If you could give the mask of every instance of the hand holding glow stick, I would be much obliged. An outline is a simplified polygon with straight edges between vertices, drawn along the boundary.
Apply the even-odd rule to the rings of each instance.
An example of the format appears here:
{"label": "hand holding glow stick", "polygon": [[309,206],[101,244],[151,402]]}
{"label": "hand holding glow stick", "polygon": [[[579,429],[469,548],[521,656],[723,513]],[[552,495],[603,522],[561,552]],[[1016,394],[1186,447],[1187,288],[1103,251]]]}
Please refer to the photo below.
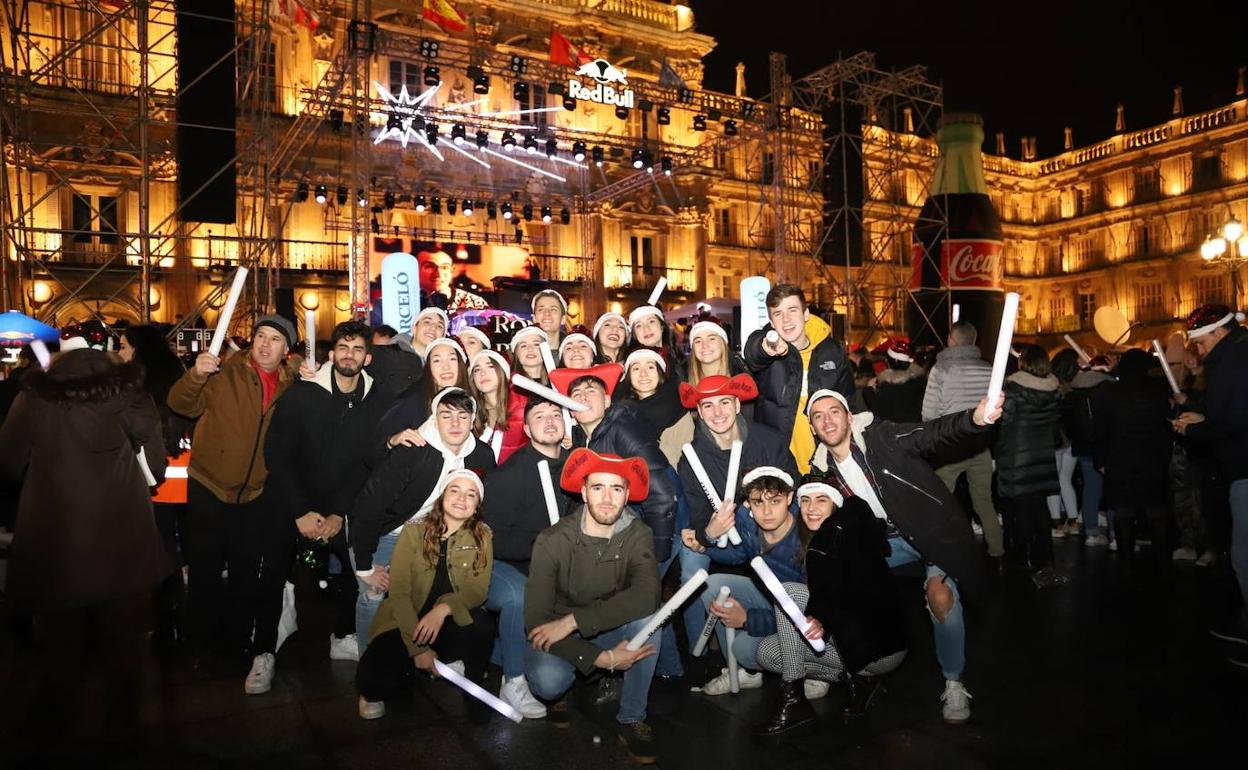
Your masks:
{"label": "hand holding glow stick", "polygon": [[145,446],[138,451],[136,458],[146,481],[148,487],[154,487],[160,485],[152,471],[146,457],[145,450]]}
{"label": "hand holding glow stick", "polygon": [[543,343],[539,346],[543,362],[548,374],[556,368],[556,366],[551,349],[548,344]]}
{"label": "hand holding glow stick", "polygon": [[1009,358],[1013,332],[1019,306],[1019,295],[1014,292],[1006,293],[988,392],[986,401],[988,408],[985,412],[984,418],[986,423],[994,422],[988,418],[998,402],[1004,384],[1006,364]]}
{"label": "hand holding glow stick", "polygon": [[1072,350],[1074,350],[1082,361],[1086,362],[1090,362],[1090,358],[1087,354],[1069,334],[1062,335]]}
{"label": "hand holding glow stick", "polygon": [[822,639],[811,639],[805,635],[809,627],[809,623],[804,615],[784,589],[782,584],[765,562],[761,556],[756,556],[750,561],[750,565],[770,592],[777,603],[797,629],[802,633],[803,637],[816,653],[823,653],[827,646]]}
{"label": "hand holding glow stick", "polygon": [[[743,445],[741,441],[733,440],[731,447],[725,490],[723,500],[735,500],[739,475],[741,456]],[[725,535],[733,545],[741,545],[742,539],[734,524]]]}
{"label": "hand holding glow stick", "polygon": [[[730,692],[739,694],[740,688],[739,665],[735,655],[734,648],[736,633],[736,629],[726,626],[726,645],[727,649],[725,652],[728,668],[730,688]],[[731,599],[723,603],[726,608],[733,606]]]}
{"label": "hand holding glow stick", "polygon": [[656,283],[656,285],[649,296],[647,303],[652,306],[656,305],[667,285],[667,279],[665,276],[661,276]]}
{"label": "hand holding glow stick", "polygon": [[208,350],[215,356],[220,356],[221,349],[227,336],[230,323],[243,289],[248,272],[247,268],[240,266],[236,272],[226,301],[218,317],[218,322]]}
{"label": "hand holding glow stick", "polygon": [[507,718],[518,724],[523,721],[522,715],[517,711],[513,707],[466,678],[457,671],[439,660],[434,659],[434,667],[439,676],[454,684]]}
{"label": "hand holding glow stick", "polygon": [[550,401],[564,408],[574,412],[583,411],[588,407],[574,400],[551,388],[519,374],[512,374],[512,383],[516,386]]}
{"label": "hand holding glow stick", "polygon": [[[682,451],[695,475],[713,510],[717,510],[723,502],[719,497],[712,484],[706,471],[691,444],[686,443],[682,447]],[[728,534],[718,537],[716,544],[718,548],[725,548],[728,542]]]}
{"label": "hand holding glow stick", "polygon": [[631,651],[638,651],[649,637],[655,633],[687,599],[706,582],[709,573],[704,569],[699,569],[650,619],[638,634],[633,637],[625,648]]}
{"label": "hand holding glow stick", "polygon": [[316,358],[315,336],[316,328],[316,312],[309,309],[305,311],[305,359],[314,369]]}
{"label": "hand holding glow stick", "polygon": [[1160,363],[1165,376],[1173,394],[1178,396],[1181,390],[1166,359],[1164,352],[1158,340],[1154,339],[1152,342],[1154,352]]}
{"label": "hand holding glow stick", "polygon": [[542,460],[537,465],[538,473],[549,520],[551,525],[557,524],[560,518],[548,459]]}
{"label": "hand holding glow stick", "polygon": [[[701,657],[719,619],[714,614],[708,613],[708,617],[700,633],[697,641],[692,651],[693,657]],[[716,603],[723,605],[727,600],[730,595],[730,588],[727,586],[722,586],[715,600]]]}

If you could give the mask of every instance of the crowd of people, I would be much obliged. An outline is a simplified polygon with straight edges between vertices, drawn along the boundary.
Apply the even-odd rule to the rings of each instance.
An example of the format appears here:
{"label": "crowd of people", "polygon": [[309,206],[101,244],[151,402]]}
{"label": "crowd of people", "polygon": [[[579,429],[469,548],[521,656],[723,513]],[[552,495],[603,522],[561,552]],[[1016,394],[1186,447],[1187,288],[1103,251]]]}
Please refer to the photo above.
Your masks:
{"label": "crowd of people", "polygon": [[[898,567],[917,564],[941,679],[940,714],[949,725],[970,720],[964,601],[974,602],[998,574],[1023,573],[1042,589],[1065,579],[1054,566],[1054,538],[1081,537],[1088,548],[1113,548],[1127,570],[1164,569],[1175,559],[1208,565],[1229,555],[1243,595],[1248,596],[1248,332],[1229,308],[1208,305],[1193,312],[1173,362],[1133,349],[1090,358],[1019,343],[999,402],[986,402],[991,373],[970,323],[955,323],[935,357],[897,338],[875,352],[843,344],[795,285],[779,284],[765,297],[769,323],[749,334],[738,354],[723,323],[704,315],[676,330],[657,305],[604,314],[589,326],[567,326],[568,304],[554,289],[535,294],[530,324],[497,349],[482,330],[468,325],[452,336],[446,311],[425,307],[407,331],[347,321],[334,327],[324,360],[302,360],[293,322],[275,314],[256,319],[248,345],[221,357],[202,351],[186,369],[152,326],[128,327],[115,354],[69,338],[45,370],[32,359],[5,383],[13,393],[0,434],[0,472],[20,483],[6,595],[35,618],[45,681],[30,717],[55,732],[70,719],[89,644],[107,672],[109,735],[137,734],[141,652],[153,617],[156,642],[235,660],[247,696],[273,689],[288,578],[303,551],[330,561],[335,614],[327,657],[357,662],[358,716],[373,720],[427,677],[484,681],[490,665],[502,669],[498,698],[522,717],[569,724],[568,691],[589,684],[617,701],[618,741],[641,763],[657,758],[646,706],[654,677],[681,678],[693,652],[712,645],[726,666],[691,689],[705,697],[726,697],[779,675],[779,701],[757,734],[777,740],[817,722],[811,702],[842,686],[847,717],[868,711],[880,680],[905,662],[911,641]],[[710,573],[688,602],[642,641],[668,590],[698,577]],[[763,564],[806,619],[799,627],[759,576]],[[485,724],[495,712],[465,690],[466,719]],[[1248,646],[1243,615],[1211,633]],[[1171,392],[1163,365],[1181,387]]]}

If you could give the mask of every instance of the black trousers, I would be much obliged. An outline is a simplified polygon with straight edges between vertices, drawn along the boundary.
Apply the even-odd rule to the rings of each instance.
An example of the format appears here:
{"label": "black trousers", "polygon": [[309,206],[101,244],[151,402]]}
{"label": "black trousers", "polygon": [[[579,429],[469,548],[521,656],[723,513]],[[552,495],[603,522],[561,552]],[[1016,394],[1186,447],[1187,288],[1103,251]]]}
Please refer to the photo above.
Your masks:
{"label": "black trousers", "polygon": [[173,571],[162,582],[157,590],[155,603],[157,631],[160,636],[169,640],[177,637],[180,620],[180,614],[184,601],[184,591],[181,548],[181,531],[184,525],[186,505],[181,503],[157,503],[153,504],[155,519],[165,552]]}
{"label": "black trousers", "polygon": [[355,576],[348,545],[345,525],[337,535],[328,541],[328,551],[338,558],[341,570],[338,575],[328,575],[327,579],[334,594],[334,600],[337,608],[333,632],[334,636],[340,638],[356,633],[355,611],[358,589],[358,582]]}
{"label": "black trousers", "polygon": [[1129,564],[1133,556],[1137,535],[1142,525],[1147,527],[1152,539],[1152,555],[1155,562],[1163,568],[1169,568],[1171,561],[1171,554],[1167,510],[1164,504],[1137,506],[1123,506],[1114,508],[1114,528],[1120,556]]}
{"label": "black trousers", "polygon": [[[416,680],[417,670],[398,629],[382,633],[371,640],[357,667],[357,691],[368,701],[382,701],[392,699],[410,692]],[[482,681],[493,646],[495,633],[494,616],[482,608],[471,609],[473,623],[460,627],[448,616],[432,646],[441,662],[464,660],[465,676],[476,683]]]}
{"label": "black trousers", "polygon": [[37,611],[34,616],[36,634],[40,645],[41,688],[28,715],[36,741],[49,740],[59,742],[74,736],[86,663],[89,659],[97,662],[105,678],[104,736],[118,741],[136,733],[139,727],[142,663],[152,604],[152,595],[147,592],[84,606]]}
{"label": "black trousers", "polygon": [[[247,651],[252,655],[275,651],[284,584],[289,574],[297,532],[295,524],[288,516],[270,511],[263,496],[249,503],[235,504],[223,502],[192,478],[189,483],[187,512],[184,536],[184,554],[188,567],[188,589],[191,612],[191,633],[202,638],[219,635],[229,652]],[[222,578],[223,569],[228,570],[228,585]]]}
{"label": "black trousers", "polygon": [[1044,494],[1031,494],[1002,499],[1002,507],[1006,544],[1006,560],[1014,566],[1049,567],[1053,561],[1052,536],[1046,498]]}

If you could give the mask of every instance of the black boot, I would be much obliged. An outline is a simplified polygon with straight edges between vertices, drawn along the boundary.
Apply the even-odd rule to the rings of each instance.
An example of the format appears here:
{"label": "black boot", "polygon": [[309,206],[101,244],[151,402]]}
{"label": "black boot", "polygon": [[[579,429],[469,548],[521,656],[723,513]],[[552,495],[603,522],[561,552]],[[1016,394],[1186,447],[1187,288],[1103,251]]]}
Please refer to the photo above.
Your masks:
{"label": "black boot", "polygon": [[790,682],[783,682],[780,689],[778,708],[769,721],[758,729],[755,734],[761,738],[779,738],[813,725],[816,718],[814,710],[804,696],[804,681],[800,679]]}
{"label": "black boot", "polygon": [[848,698],[842,708],[843,715],[850,718],[863,716],[868,710],[880,687],[879,683],[877,678],[852,675],[846,681],[848,692]]}

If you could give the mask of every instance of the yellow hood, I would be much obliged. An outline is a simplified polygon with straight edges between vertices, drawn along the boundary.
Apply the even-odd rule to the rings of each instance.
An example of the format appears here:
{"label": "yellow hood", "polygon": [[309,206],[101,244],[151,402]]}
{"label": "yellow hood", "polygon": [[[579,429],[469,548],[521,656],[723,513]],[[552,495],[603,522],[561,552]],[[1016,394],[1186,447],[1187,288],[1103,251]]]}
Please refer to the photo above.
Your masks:
{"label": "yellow hood", "polygon": [[816,346],[826,339],[831,333],[831,327],[821,318],[816,315],[812,314],[807,318],[805,325],[805,333],[812,347]]}

